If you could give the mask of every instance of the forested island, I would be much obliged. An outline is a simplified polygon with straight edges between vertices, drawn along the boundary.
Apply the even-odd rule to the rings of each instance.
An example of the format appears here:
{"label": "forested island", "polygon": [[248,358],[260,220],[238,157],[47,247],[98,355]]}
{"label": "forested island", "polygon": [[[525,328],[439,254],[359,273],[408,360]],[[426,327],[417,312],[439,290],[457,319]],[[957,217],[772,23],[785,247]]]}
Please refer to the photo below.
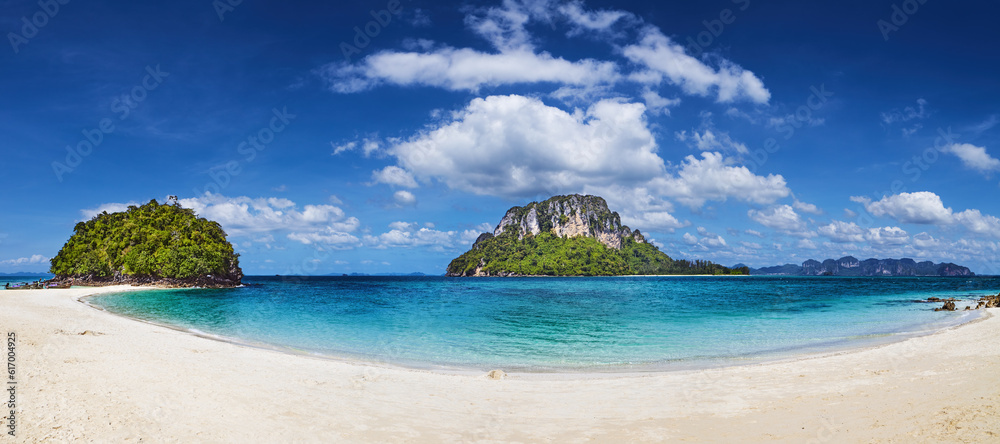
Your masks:
{"label": "forested island", "polygon": [[175,198],[172,203],[160,204],[155,199],[142,206],[129,206],[125,212],[109,213],[105,212],[75,226],[74,233],[51,262],[50,272],[56,275],[54,280],[79,285],[111,285],[126,284],[221,288],[241,285],[243,273],[239,266],[239,256],[227,240],[227,235],[218,223],[197,216],[193,210],[180,207]]}
{"label": "forested island", "polygon": [[523,207],[512,207],[505,215],[493,233],[482,233],[470,250],[452,261],[447,268],[448,276],[604,276],[635,275],[713,275],[748,274],[748,268],[732,269],[706,261],[674,260],[647,241],[638,230],[634,231],[621,224],[619,213],[610,211],[605,200],[599,196],[570,195],[553,197],[542,202],[533,202]]}

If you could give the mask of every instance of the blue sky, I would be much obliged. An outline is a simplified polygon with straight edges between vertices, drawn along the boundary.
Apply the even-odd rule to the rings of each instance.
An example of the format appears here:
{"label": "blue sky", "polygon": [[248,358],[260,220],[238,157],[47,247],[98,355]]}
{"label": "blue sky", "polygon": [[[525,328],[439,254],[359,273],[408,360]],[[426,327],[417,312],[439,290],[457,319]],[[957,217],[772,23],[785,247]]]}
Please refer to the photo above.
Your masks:
{"label": "blue sky", "polygon": [[77,223],[99,212],[170,196],[225,226],[248,274],[296,274],[412,272],[439,273],[483,231],[490,231],[509,207],[559,194],[596,193],[670,256],[763,266],[845,256],[953,261],[996,275],[1000,244],[1000,133],[999,30],[992,22],[1000,7],[984,2],[853,1],[827,2],[736,0],[669,2],[554,1],[531,0],[440,2],[412,0],[339,3],[219,1],[134,2],[4,1],[0,17],[7,44],[0,52],[0,156],[5,161],[0,173],[0,272],[44,270]]}

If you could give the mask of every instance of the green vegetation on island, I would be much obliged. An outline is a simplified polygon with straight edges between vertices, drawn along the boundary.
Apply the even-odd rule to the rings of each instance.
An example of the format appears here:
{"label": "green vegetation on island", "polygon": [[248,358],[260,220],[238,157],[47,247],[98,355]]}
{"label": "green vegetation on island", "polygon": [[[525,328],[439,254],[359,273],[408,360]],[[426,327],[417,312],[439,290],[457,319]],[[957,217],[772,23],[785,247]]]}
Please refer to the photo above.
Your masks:
{"label": "green vegetation on island", "polygon": [[596,196],[560,196],[508,210],[494,234],[483,233],[470,250],[452,261],[446,270],[449,276],[605,276],[628,275],[714,275],[747,274],[749,269],[732,269],[706,261],[674,260],[646,241],[642,234],[622,225],[618,214],[609,210],[604,199]]}
{"label": "green vegetation on island", "polygon": [[142,206],[129,206],[125,212],[109,213],[105,212],[75,226],[73,235],[51,261],[50,272],[56,275],[56,279],[82,285],[93,284],[162,284],[182,286],[226,287],[239,285],[243,276],[234,248],[226,239],[226,235],[219,223],[198,217],[192,209],[181,208],[174,198],[173,204],[159,204],[155,199]]}

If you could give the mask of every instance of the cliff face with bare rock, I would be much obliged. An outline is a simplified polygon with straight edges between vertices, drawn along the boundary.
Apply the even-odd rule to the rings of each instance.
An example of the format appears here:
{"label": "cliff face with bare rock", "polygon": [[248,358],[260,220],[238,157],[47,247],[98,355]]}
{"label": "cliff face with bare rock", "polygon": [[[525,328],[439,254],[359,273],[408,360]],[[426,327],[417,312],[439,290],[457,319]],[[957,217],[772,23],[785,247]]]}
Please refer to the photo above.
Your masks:
{"label": "cliff face with bare rock", "polygon": [[609,248],[620,250],[625,239],[632,239],[642,244],[646,240],[638,230],[634,232],[622,224],[618,213],[610,211],[605,200],[601,197],[593,196],[570,195],[554,197],[541,203],[533,202],[523,207],[513,207],[507,212],[494,231],[493,236],[500,236],[509,226],[516,230],[519,240],[528,235],[536,236],[544,232],[549,232],[558,237],[567,237],[584,236],[594,238]]}
{"label": "cliff face with bare rock", "polygon": [[610,210],[605,200],[599,196],[567,195],[512,208],[507,211],[493,232],[481,234],[469,251],[452,261],[448,268],[448,276],[590,276],[654,274],[744,274],[744,270],[736,271],[705,261],[674,260],[649,243],[641,233],[623,225],[619,214]]}

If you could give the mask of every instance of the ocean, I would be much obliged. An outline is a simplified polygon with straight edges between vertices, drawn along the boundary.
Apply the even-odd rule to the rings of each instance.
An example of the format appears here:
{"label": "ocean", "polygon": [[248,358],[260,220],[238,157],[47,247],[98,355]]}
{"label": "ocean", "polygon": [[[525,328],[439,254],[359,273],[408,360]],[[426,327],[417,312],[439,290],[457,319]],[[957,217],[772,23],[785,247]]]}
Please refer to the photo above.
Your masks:
{"label": "ocean", "polygon": [[[378,277],[246,277],[245,287],[221,290],[195,289],[124,292],[93,297],[87,302],[114,313],[243,344],[334,358],[356,359],[399,366],[457,371],[499,369],[530,372],[639,372],[745,364],[867,346],[929,333],[976,319],[982,312],[933,312],[940,304],[913,302],[933,296],[971,300],[1000,291],[1000,278],[680,277],[511,278]],[[958,302],[961,310],[972,302]]]}

